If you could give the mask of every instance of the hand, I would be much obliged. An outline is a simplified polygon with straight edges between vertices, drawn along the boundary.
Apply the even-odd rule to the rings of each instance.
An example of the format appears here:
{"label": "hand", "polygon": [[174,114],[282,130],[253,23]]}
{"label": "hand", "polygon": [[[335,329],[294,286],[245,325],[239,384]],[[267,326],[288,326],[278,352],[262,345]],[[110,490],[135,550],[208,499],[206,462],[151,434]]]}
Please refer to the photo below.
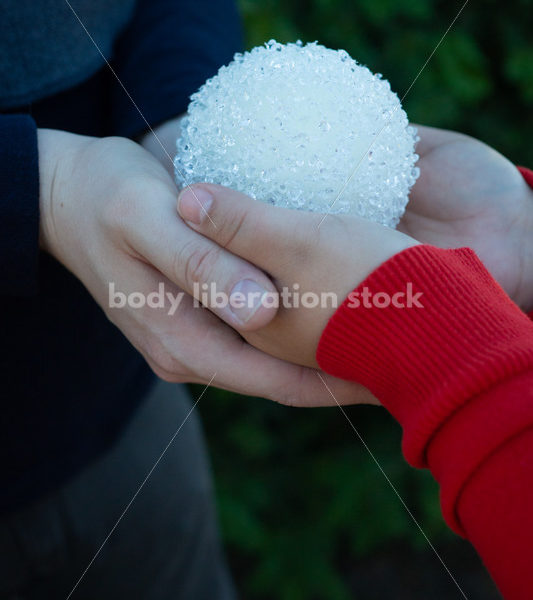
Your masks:
{"label": "hand", "polygon": [[[242,194],[221,186],[201,184],[181,191],[178,206],[179,213],[192,228],[238,256],[250,261],[268,273],[276,283],[279,292],[285,287],[292,291],[296,283],[299,287],[300,303],[304,302],[304,294],[313,293],[318,300],[323,293],[333,293],[340,304],[352,289],[384,261],[404,249],[417,244],[415,240],[397,231],[348,215],[324,215],[273,207],[253,200]],[[336,307],[327,302],[314,308],[289,308],[281,306],[272,321],[260,330],[243,332],[244,337],[254,346],[266,352],[289,361],[310,366],[317,366],[315,355],[320,335]],[[203,204],[203,211],[196,198]]]}
{"label": "hand", "polygon": [[[41,246],[76,275],[81,280],[112,322],[117,325],[159,376],[168,381],[206,383],[216,374],[213,385],[246,394],[261,396],[289,404],[326,395],[323,385],[314,372],[266,355],[245,343],[232,327],[245,331],[264,325],[275,315],[275,309],[261,308],[251,315],[233,313],[228,306],[216,310],[216,315],[204,309],[194,307],[192,295],[194,282],[216,281],[219,289],[229,294],[236,283],[243,280],[253,281],[263,289],[274,292],[275,288],[263,272],[187,228],[175,213],[177,191],[169,175],[157,160],[135,143],[121,138],[94,139],[50,130],[38,130],[40,172]],[[176,298],[182,289],[187,292],[173,315],[169,315],[169,302],[162,308],[111,308],[109,301],[109,283],[114,283],[115,290],[127,294],[138,292],[146,297],[163,283],[165,292]],[[328,381],[340,398],[353,398],[354,385],[332,379]]]}
{"label": "hand", "polygon": [[420,176],[411,193],[407,209],[398,229],[422,242],[442,247],[468,246],[474,250],[494,277],[517,304],[526,311],[533,309],[533,193],[513,164],[488,146],[470,137],[454,132],[418,126],[421,140],[418,145]]}

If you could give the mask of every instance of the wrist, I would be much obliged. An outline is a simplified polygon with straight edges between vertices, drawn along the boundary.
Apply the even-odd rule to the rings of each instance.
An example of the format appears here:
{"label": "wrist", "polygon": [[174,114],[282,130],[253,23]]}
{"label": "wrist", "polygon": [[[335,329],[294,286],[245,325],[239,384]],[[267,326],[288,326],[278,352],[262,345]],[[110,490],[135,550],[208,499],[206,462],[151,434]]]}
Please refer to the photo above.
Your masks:
{"label": "wrist", "polygon": [[74,167],[76,163],[76,156],[82,146],[86,145],[89,138],[57,130],[45,129],[38,129],[37,135],[39,162],[39,209],[40,213],[39,230],[39,245],[41,249],[57,257],[60,237],[57,228],[59,213],[64,212],[65,205],[72,194],[66,193],[65,187],[73,175]]}

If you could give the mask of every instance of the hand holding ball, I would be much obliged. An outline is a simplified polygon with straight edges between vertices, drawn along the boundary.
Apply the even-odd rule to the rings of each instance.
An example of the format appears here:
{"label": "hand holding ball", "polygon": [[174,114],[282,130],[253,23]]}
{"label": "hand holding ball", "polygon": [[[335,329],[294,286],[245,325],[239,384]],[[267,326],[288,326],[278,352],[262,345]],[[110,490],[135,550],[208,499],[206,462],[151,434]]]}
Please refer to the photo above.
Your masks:
{"label": "hand holding ball", "polygon": [[396,226],[405,209],[410,189],[418,177],[415,152],[416,130],[410,126],[396,94],[391,91],[389,83],[354,61],[345,51],[328,49],[315,43],[304,45],[299,43],[283,45],[272,41],[245,54],[238,54],[230,65],[223,67],[193,95],[177,146],[177,155],[174,161],[177,181],[180,186],[205,181],[230,187],[259,200],[291,208],[334,213],[351,213],[391,227]]}

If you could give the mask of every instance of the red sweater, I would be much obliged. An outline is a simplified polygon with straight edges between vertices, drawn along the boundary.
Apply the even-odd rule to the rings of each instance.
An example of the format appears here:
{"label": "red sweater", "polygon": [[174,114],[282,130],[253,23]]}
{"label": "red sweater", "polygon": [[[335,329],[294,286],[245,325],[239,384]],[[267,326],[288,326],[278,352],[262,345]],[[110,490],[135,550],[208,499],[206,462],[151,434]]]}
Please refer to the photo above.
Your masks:
{"label": "red sweater", "polygon": [[[348,297],[329,322],[319,343],[317,359],[322,369],[339,377],[356,381],[366,386],[403,426],[403,453],[412,466],[429,468],[439,483],[443,514],[450,527],[474,545],[506,600],[530,600],[533,596],[533,323],[509,298],[470,249],[441,249],[421,244],[397,254],[372,273],[355,291],[385,292],[391,295],[406,288],[406,282],[412,282],[414,293],[421,292],[421,307],[403,308],[353,308]],[[520,169],[528,182],[533,188],[533,172]]]}

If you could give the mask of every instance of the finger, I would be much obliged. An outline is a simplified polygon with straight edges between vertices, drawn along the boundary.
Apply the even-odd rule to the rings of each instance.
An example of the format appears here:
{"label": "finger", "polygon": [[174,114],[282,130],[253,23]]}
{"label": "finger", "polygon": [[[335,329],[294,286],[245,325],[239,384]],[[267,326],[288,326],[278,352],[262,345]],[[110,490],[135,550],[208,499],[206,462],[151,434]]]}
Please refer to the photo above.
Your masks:
{"label": "finger", "polygon": [[176,299],[182,291],[148,265],[139,263],[114,285],[114,295],[103,294],[99,301],[109,317],[123,332],[145,358],[155,372],[165,380],[177,382],[208,383],[214,375],[212,385],[238,393],[266,398],[286,405],[297,406],[329,406],[337,404],[377,403],[374,397],[362,386],[322,374],[326,387],[314,369],[301,367],[270,356],[250,346],[236,332],[210,312],[198,306],[189,295],[184,294],[176,311],[168,299],[162,305],[138,304],[139,292],[146,298],[157,290],[162,282]]}
{"label": "finger", "polygon": [[272,261],[272,247],[278,253],[298,249],[299,245],[307,243],[308,236],[314,234],[321,215],[275,207],[254,200],[244,194],[219,185],[209,184],[198,184],[182,189],[178,199],[178,212],[191,228],[199,232],[235,254],[251,260],[258,266],[268,271]]}
{"label": "finger", "polygon": [[[285,387],[275,389],[264,387],[261,381],[253,381],[249,391],[244,392],[243,382],[238,382],[238,386],[220,379],[217,374],[212,382],[213,386],[236,393],[265,398],[287,406],[298,408],[312,408],[334,406],[342,406],[360,404],[380,405],[379,401],[372,395],[370,391],[359,384],[330,377],[326,380],[327,374],[321,373],[322,378],[327,382],[327,388],[317,375],[317,371],[309,368],[285,363],[291,367],[287,372],[287,379]],[[206,384],[209,380],[202,380]]]}
{"label": "finger", "polygon": [[241,331],[251,331],[264,326],[271,321],[276,313],[275,302],[264,303],[265,295],[278,295],[274,285],[263,271],[188,228],[175,214],[175,200],[172,196],[169,202],[147,203],[146,213],[137,217],[136,224],[128,230],[128,240],[135,251],[144,260],[151,264],[175,284],[196,298],[227,323]]}
{"label": "finger", "polygon": [[434,149],[442,145],[466,139],[468,136],[465,135],[458,132],[415,124],[412,125],[417,128],[417,132],[420,138],[416,146],[416,152],[421,158]]}
{"label": "finger", "polygon": [[[236,332],[209,311],[194,303],[193,298],[181,290],[148,264],[139,263],[128,270],[127,276],[114,284],[108,300],[103,298],[102,304],[110,320],[120,328],[145,359],[156,374],[167,381],[198,383],[207,382],[215,375],[219,386],[245,394],[256,395],[266,395],[268,382],[273,366],[283,362],[265,355],[266,361],[257,360],[261,353],[246,345]],[[157,291],[162,282],[173,298],[181,300],[177,306],[166,297],[162,303],[139,302],[140,298],[148,298]],[[262,378],[257,375],[262,372],[268,373],[269,377]],[[285,397],[280,389],[280,401]],[[271,390],[278,387],[270,385]],[[254,350],[248,353],[247,348]]]}
{"label": "finger", "polygon": [[299,366],[270,356],[251,346],[226,325],[218,320],[210,313],[204,311],[193,318],[184,317],[202,341],[187,350],[186,356],[181,356],[191,370],[207,382],[216,374],[211,385],[242,394],[266,398],[285,405],[301,407],[333,406],[337,404],[378,403],[367,389],[358,384],[341,380],[324,374],[321,380],[314,369]]}

